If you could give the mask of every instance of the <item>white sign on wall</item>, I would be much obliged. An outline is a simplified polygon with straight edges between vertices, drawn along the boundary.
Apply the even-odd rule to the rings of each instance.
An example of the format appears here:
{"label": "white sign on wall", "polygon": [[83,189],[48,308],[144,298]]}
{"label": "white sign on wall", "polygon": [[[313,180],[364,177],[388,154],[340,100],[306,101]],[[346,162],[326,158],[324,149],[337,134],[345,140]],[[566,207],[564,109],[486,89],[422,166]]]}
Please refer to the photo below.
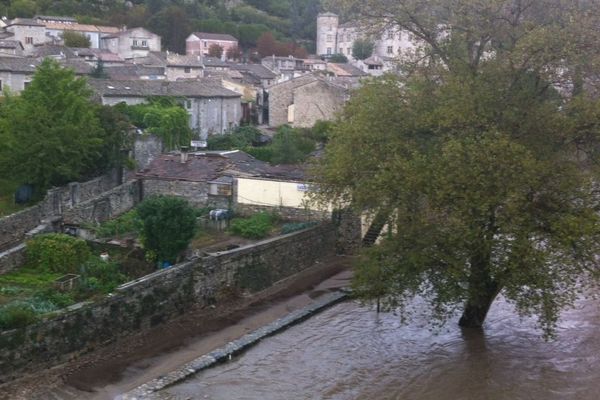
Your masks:
{"label": "white sign on wall", "polygon": [[206,148],[207,146],[207,141],[203,140],[192,140],[191,143],[191,147],[202,148]]}

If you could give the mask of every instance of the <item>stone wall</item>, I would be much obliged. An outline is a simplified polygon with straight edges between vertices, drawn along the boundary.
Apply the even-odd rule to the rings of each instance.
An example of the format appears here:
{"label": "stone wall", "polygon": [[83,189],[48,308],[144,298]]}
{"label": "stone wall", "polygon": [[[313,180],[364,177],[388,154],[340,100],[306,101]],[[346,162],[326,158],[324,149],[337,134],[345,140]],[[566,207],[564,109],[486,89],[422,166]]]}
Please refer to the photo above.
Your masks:
{"label": "stone wall", "polygon": [[98,178],[82,183],[74,182],[62,187],[50,189],[43,200],[39,203],[33,206],[16,213],[0,218],[0,251],[7,250],[24,240],[26,233],[34,229],[43,223],[42,220],[58,216],[82,203],[94,198],[116,186],[117,182],[112,175],[105,175]]}
{"label": "stone wall", "polygon": [[100,223],[118,216],[132,209],[141,199],[141,182],[137,180],[131,180],[99,195],[91,199],[64,210],[62,214],[64,224],[79,225],[83,223]]}
{"label": "stone wall", "polygon": [[26,233],[38,226],[43,216],[43,209],[41,205],[36,205],[13,214],[0,218],[0,250],[6,250],[20,242],[24,238]]}
{"label": "stone wall", "polygon": [[184,313],[192,307],[205,306],[218,302],[234,292],[257,292],[270,286],[275,282],[298,272],[312,265],[317,259],[334,254],[335,230],[332,225],[322,225],[317,227],[271,239],[230,251],[213,254],[174,266],[120,286],[114,293],[95,303],[82,303],[72,306],[57,316],[25,328],[0,333],[0,383],[14,378],[24,372],[42,369],[66,360],[78,354],[109,343],[118,338],[158,324]]}
{"label": "stone wall", "polygon": [[186,199],[193,207],[198,207],[229,208],[229,203],[228,197],[224,196],[209,195],[209,184],[206,182],[197,182],[153,179],[143,178],[143,199],[156,195],[167,195],[180,197]]}
{"label": "stone wall", "polygon": [[163,147],[162,139],[154,135],[140,135],[136,137],[134,144],[133,156],[136,163],[136,167],[138,170],[142,170],[148,166],[154,159],[162,153]]}
{"label": "stone wall", "polygon": [[314,221],[331,220],[331,213],[328,211],[313,210],[301,208],[287,207],[279,207],[255,205],[236,203],[234,209],[235,215],[250,216],[258,212],[264,212],[275,213],[283,218],[283,219],[300,222]]}

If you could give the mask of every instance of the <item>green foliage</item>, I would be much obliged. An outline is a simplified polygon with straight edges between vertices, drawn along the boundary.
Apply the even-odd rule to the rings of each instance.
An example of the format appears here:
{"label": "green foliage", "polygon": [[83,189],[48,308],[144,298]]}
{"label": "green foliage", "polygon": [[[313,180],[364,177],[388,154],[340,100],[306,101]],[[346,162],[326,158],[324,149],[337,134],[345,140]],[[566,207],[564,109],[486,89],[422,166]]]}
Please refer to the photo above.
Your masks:
{"label": "green foliage", "polygon": [[[600,276],[596,260],[600,245],[599,201],[594,190],[600,144],[600,102],[578,84],[555,90],[556,82],[577,82],[592,62],[600,59],[597,47],[584,54],[576,50],[590,41],[589,34],[600,21],[597,13],[582,10],[579,3],[548,0],[528,2],[458,0],[451,10],[437,0],[425,9],[419,0],[402,0],[402,11],[393,16],[401,28],[417,34],[427,42],[420,54],[400,66],[410,74],[377,79],[365,84],[350,100],[334,130],[315,180],[320,181],[318,199],[385,216],[393,231],[382,244],[371,249],[355,273],[355,292],[367,299],[383,295],[387,305],[404,307],[412,295],[419,294],[430,301],[434,318],[443,319],[464,306],[460,324],[465,327],[481,327],[491,304],[500,292],[523,314],[535,314],[546,335],[552,335],[560,310],[572,303],[583,287],[597,283]],[[386,2],[343,1],[355,11],[374,15],[386,9]],[[448,26],[467,26],[469,31],[447,30]]]}
{"label": "green foliage", "polygon": [[142,232],[142,222],[136,210],[134,209],[114,219],[102,223],[99,227],[95,228],[95,232],[98,237],[102,238],[119,237],[128,234]]}
{"label": "green foliage", "polygon": [[94,78],[99,79],[106,79],[109,77],[104,67],[104,63],[103,60],[98,60],[95,67],[92,70],[89,75]]}
{"label": "green foliage", "polygon": [[260,147],[246,147],[242,150],[259,160],[267,162],[271,162],[273,158],[274,151],[272,146],[264,146]]}
{"label": "green foliage", "polygon": [[234,234],[245,238],[254,239],[261,239],[269,235],[274,226],[274,223],[278,220],[276,215],[264,212],[260,212],[248,218],[237,218],[231,221],[230,231]]}
{"label": "green foliage", "polygon": [[117,109],[127,115],[130,119],[132,124],[162,138],[166,149],[170,150],[178,148],[181,146],[188,146],[192,137],[192,133],[188,124],[188,114],[179,103],[177,99],[171,98],[161,98],[157,99],[150,99],[148,104],[142,104],[130,106],[125,104],[118,104]]}
{"label": "green foliage", "polygon": [[81,290],[84,292],[103,293],[104,294],[112,292],[119,285],[127,281],[127,277],[123,274],[120,271],[119,265],[117,263],[103,260],[98,257],[90,257],[81,267],[80,271],[82,276]]}
{"label": "green foliage", "polygon": [[315,142],[312,140],[304,136],[300,131],[284,125],[278,129],[277,133],[273,136],[272,147],[273,154],[271,162],[275,164],[292,164],[304,161],[311,152],[315,150]]}
{"label": "green foliage", "polygon": [[91,45],[90,39],[84,35],[80,33],[72,31],[63,31],[62,37],[64,41],[64,45],[68,47],[83,48],[89,48]]}
{"label": "green foliage", "polygon": [[61,273],[78,273],[80,267],[90,256],[90,249],[85,241],[68,235],[62,234],[52,233],[37,236],[26,242],[27,259],[29,264],[39,271]]}
{"label": "green foliage", "polygon": [[336,53],[331,56],[328,61],[332,63],[348,63],[348,59],[344,54],[340,53]]}
{"label": "green foliage", "polygon": [[[46,307],[50,311],[67,307],[75,303],[75,299],[74,299],[72,294],[67,292],[62,292],[52,288],[48,288],[37,291],[33,298],[34,302],[42,303],[47,302],[52,304]],[[33,308],[39,310],[43,308],[38,306]]]}
{"label": "green foliage", "polygon": [[59,185],[78,178],[94,168],[101,154],[103,133],[94,106],[88,101],[91,94],[84,79],[76,77],[72,70],[63,68],[55,61],[46,58],[40,65],[31,82],[19,97],[6,96],[0,107],[0,135],[3,145],[0,149],[0,176],[10,176],[13,181],[33,184],[38,192],[42,193],[52,185]]}
{"label": "green foliage", "polygon": [[16,329],[24,327],[36,321],[36,317],[35,313],[31,307],[25,304],[20,304],[11,304],[1,307],[0,308],[0,330]]}
{"label": "green foliage", "polygon": [[286,234],[306,229],[317,225],[318,223],[314,221],[310,222],[307,222],[289,223],[283,225],[281,229],[281,234]]}
{"label": "green foliage", "polygon": [[208,52],[208,56],[211,57],[213,57],[219,59],[223,56],[223,47],[219,45],[215,44],[212,44],[209,48]]}
{"label": "green foliage", "polygon": [[61,276],[62,273],[40,271],[39,269],[34,266],[28,265],[27,267],[19,268],[17,271],[6,274],[0,275],[0,285],[5,286],[12,286],[36,290],[45,288]]}
{"label": "green foliage", "polygon": [[360,60],[364,60],[370,57],[373,53],[374,48],[374,44],[371,40],[363,39],[358,39],[354,41],[352,49],[352,54],[353,58]]}
{"label": "green foliage", "polygon": [[207,144],[209,150],[222,150],[243,149],[255,143],[259,140],[261,133],[257,128],[250,126],[241,126],[236,128],[233,132],[221,135],[215,135],[208,137]]}
{"label": "green foliage", "polygon": [[188,245],[190,241],[194,236],[196,228],[196,221],[194,209],[184,200],[179,198],[164,196],[157,196],[146,199],[137,208],[138,214],[143,224],[143,240],[145,248],[156,253],[159,261],[168,261],[172,263],[176,262],[179,255]]}

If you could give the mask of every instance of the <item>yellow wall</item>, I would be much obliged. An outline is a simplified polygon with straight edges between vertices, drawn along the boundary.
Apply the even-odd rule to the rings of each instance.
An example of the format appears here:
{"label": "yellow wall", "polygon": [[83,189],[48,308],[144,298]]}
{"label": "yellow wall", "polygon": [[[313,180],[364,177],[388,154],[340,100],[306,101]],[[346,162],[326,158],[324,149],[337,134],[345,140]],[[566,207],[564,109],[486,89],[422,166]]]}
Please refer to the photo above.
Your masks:
{"label": "yellow wall", "polygon": [[303,200],[306,199],[307,190],[307,185],[302,183],[244,178],[237,178],[237,191],[236,195],[238,203],[263,206],[304,208]]}

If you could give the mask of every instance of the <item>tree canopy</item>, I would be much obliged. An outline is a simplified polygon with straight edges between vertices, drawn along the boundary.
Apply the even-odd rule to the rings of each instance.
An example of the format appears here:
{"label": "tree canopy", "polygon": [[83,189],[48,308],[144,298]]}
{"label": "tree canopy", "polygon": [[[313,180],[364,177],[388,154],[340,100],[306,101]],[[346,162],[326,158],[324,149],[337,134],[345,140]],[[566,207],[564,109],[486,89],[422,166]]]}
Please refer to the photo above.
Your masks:
{"label": "tree canopy", "polygon": [[53,185],[59,185],[79,178],[95,170],[103,150],[104,132],[101,127],[95,107],[89,100],[91,93],[84,78],[77,78],[72,70],[62,68],[57,62],[46,59],[38,68],[31,82],[18,97],[7,94],[0,109],[0,135],[3,145],[0,151],[0,168],[1,174],[19,182],[32,184],[41,192]]}
{"label": "tree canopy", "polygon": [[143,225],[143,242],[145,247],[156,254],[158,261],[168,261],[172,263],[176,262],[179,255],[186,248],[193,237],[196,229],[196,224],[195,213],[192,207],[183,199],[167,196],[155,196],[145,200],[138,206],[137,211]]}
{"label": "tree canopy", "polygon": [[417,293],[430,301],[434,316],[443,319],[462,308],[461,327],[481,327],[490,306],[500,292],[523,314],[536,314],[546,335],[551,335],[561,309],[572,303],[580,290],[597,282],[600,275],[596,263],[600,228],[596,187],[600,128],[600,102],[594,97],[586,74],[598,59],[597,10],[555,0],[432,1],[341,0],[340,4],[367,17],[371,25],[394,22],[417,37],[423,44],[415,58],[403,63],[401,77],[384,77],[367,83],[351,98],[335,128],[315,177],[321,184],[317,198],[383,218],[392,230],[381,243],[368,251],[356,271],[355,291],[366,299],[382,295],[387,305],[403,307]]}
{"label": "tree canopy", "polygon": [[65,31],[62,35],[64,41],[64,45],[68,47],[85,48],[89,48],[91,45],[90,39],[84,35],[80,33],[71,31]]}
{"label": "tree canopy", "polygon": [[360,60],[364,60],[368,58],[372,55],[374,49],[374,45],[373,41],[366,39],[359,38],[353,42],[352,53],[353,58]]}

